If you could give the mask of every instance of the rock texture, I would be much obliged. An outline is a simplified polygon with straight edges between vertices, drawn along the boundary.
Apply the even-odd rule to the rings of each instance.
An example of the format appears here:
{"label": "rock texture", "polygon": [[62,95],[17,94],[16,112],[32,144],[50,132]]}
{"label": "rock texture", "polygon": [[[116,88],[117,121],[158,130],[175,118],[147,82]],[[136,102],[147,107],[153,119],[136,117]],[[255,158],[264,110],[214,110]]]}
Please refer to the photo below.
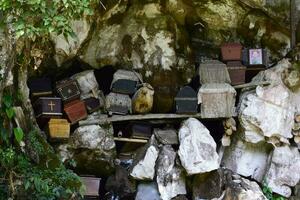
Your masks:
{"label": "rock texture", "polygon": [[76,169],[86,174],[94,174],[105,177],[109,175],[112,171],[114,167],[113,161],[116,155],[115,144],[111,130],[105,129],[97,125],[90,125],[88,126],[83,126],[76,129],[73,135],[69,139],[67,144],[63,144],[58,147],[58,149],[63,161],[67,163],[70,160],[74,160],[76,164]]}
{"label": "rock texture", "polygon": [[137,190],[137,194],[135,198],[135,200],[161,200],[160,195],[158,191],[157,184],[155,182],[149,183],[143,183],[139,184]]}
{"label": "rock texture", "polygon": [[169,200],[176,196],[180,194],[186,194],[186,190],[185,179],[182,168],[177,165],[176,160],[176,153],[172,147],[168,145],[164,145],[166,146],[163,146],[159,154],[156,167],[157,167],[157,179],[156,177],[159,192],[162,200]]}
{"label": "rock texture", "polygon": [[285,146],[281,146],[283,147],[278,147],[274,149],[271,160],[271,164],[266,174],[266,181],[269,187],[272,188],[272,191],[285,197],[290,197],[292,192],[290,187],[295,186],[300,180],[300,154],[297,148]]}
{"label": "rock texture", "polygon": [[149,142],[146,146],[142,148],[141,152],[136,156],[135,161],[136,163],[133,164],[133,166],[132,170],[130,174],[134,179],[143,180],[153,180],[155,172],[155,164],[158,156],[159,150],[155,140],[154,135],[153,135]]}
{"label": "rock texture", "polygon": [[193,118],[189,118],[188,120],[184,121],[179,131],[179,136],[178,134],[180,144],[178,154],[180,158],[182,166],[185,168],[186,172],[190,175],[207,172],[214,170],[219,168],[218,157],[216,150],[216,144],[209,132],[203,124],[198,120]]}

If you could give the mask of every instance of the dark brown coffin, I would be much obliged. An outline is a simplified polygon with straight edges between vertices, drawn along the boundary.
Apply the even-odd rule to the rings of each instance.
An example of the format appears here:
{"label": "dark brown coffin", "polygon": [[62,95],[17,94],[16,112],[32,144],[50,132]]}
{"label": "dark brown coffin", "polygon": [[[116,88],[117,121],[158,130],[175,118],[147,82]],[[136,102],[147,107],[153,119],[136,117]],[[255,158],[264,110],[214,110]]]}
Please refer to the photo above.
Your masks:
{"label": "dark brown coffin", "polygon": [[268,53],[266,49],[259,48],[255,49],[254,49],[248,48],[250,49],[243,49],[242,53],[242,57],[243,65],[251,67],[254,66],[261,66],[268,67]]}
{"label": "dark brown coffin", "polygon": [[98,197],[99,199],[99,193],[100,183],[101,179],[100,178],[92,177],[81,177],[82,182],[86,189],[85,192],[84,197],[85,195],[85,199],[97,198]]}
{"label": "dark brown coffin", "polygon": [[152,133],[152,128],[151,124],[147,123],[136,122],[131,124],[131,128],[130,133],[131,131],[131,136],[132,138],[143,139],[149,139],[151,137]]}
{"label": "dark brown coffin", "polygon": [[87,111],[84,102],[80,100],[75,100],[73,101],[68,103],[64,105],[64,110],[68,118],[72,125],[73,124],[74,124],[81,120],[85,119],[87,116]]}
{"label": "dark brown coffin", "polygon": [[188,86],[184,86],[186,87],[181,88],[177,94],[175,98],[175,105],[176,113],[197,113],[198,103],[197,95],[195,91],[190,87]]}
{"label": "dark brown coffin", "polygon": [[34,79],[28,82],[28,86],[30,90],[31,97],[33,98],[42,97],[51,96],[53,92],[52,91],[52,86],[51,79],[49,78],[37,78],[39,79]]}
{"label": "dark brown coffin", "polygon": [[230,74],[231,84],[234,85],[244,84],[245,82],[246,67],[244,66],[241,66],[237,67],[226,67],[228,68],[229,76]]}
{"label": "dark brown coffin", "polygon": [[239,43],[226,43],[222,45],[221,48],[222,57],[223,61],[228,61],[241,60],[242,58],[242,45]]}
{"label": "dark brown coffin", "polygon": [[67,79],[65,80],[59,81],[56,85],[57,92],[58,94],[62,99],[62,101],[66,102],[70,102],[72,101],[80,98],[80,90],[78,84],[76,80]]}
{"label": "dark brown coffin", "polygon": [[94,97],[89,97],[91,98],[84,99],[84,102],[86,106],[86,108],[89,114],[90,114],[104,107],[104,105],[101,105],[99,99],[98,99]]}

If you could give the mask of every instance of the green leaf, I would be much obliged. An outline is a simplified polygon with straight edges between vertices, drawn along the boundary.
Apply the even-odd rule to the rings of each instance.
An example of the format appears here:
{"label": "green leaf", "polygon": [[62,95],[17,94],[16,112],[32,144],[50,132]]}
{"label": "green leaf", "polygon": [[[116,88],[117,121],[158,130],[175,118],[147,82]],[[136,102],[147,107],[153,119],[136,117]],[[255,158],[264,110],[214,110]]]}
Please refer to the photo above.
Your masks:
{"label": "green leaf", "polygon": [[4,105],[8,108],[12,106],[12,96],[11,95],[7,95],[7,94],[3,96],[3,101]]}
{"label": "green leaf", "polygon": [[8,118],[11,119],[13,118],[11,117],[13,117],[15,113],[13,108],[8,108],[5,110]]}
{"label": "green leaf", "polygon": [[16,128],[14,128],[14,133],[15,137],[19,144],[22,140],[24,135],[24,134],[22,129],[18,127]]}

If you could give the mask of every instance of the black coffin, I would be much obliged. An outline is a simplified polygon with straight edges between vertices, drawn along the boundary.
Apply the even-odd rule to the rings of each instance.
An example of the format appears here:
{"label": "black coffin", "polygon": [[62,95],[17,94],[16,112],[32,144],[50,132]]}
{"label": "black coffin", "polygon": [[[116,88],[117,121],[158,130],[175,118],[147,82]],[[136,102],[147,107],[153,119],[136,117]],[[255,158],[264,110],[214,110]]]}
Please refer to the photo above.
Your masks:
{"label": "black coffin", "polygon": [[111,90],[116,93],[126,94],[131,95],[135,93],[137,88],[137,82],[132,80],[120,79],[116,81],[112,84]]}
{"label": "black coffin", "polygon": [[182,114],[183,113],[197,113],[198,111],[198,101],[196,92],[190,87],[188,86],[184,86],[186,87],[181,88],[177,94],[175,98],[175,107],[176,113]]}

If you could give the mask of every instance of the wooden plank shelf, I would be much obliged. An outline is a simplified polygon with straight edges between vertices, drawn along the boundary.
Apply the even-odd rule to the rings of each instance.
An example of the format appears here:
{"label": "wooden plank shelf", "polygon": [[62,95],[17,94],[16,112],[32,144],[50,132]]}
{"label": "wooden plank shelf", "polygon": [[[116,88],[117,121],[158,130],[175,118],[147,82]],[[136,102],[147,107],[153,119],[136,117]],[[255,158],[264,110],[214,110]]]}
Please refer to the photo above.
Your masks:
{"label": "wooden plank shelf", "polygon": [[124,142],[139,143],[146,143],[149,141],[145,139],[128,138],[120,137],[114,137],[114,140],[120,142]]}
{"label": "wooden plank shelf", "polygon": [[191,117],[200,119],[201,118],[201,114],[200,113],[194,114],[176,114],[172,113],[168,114],[162,114],[158,113],[160,114],[151,114],[139,115],[141,114],[135,115],[114,115],[110,117],[111,116],[102,116],[97,119],[89,120],[84,120],[79,122],[80,127],[81,126],[98,124],[100,125],[109,124],[115,122],[137,121],[148,120],[165,120],[184,119],[189,118]]}

